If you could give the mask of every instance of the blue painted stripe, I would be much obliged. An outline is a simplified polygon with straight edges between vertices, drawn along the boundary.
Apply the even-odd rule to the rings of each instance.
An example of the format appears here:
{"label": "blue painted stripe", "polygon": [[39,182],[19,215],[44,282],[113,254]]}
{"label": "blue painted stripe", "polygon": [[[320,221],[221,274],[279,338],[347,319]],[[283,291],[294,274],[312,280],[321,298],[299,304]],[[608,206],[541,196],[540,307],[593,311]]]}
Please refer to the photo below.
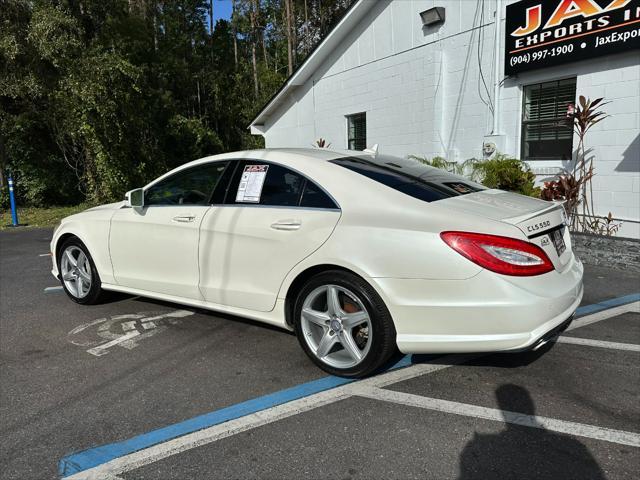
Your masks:
{"label": "blue painted stripe", "polygon": [[[243,402],[205,414],[122,441],[93,448],[78,452],[65,457],[60,460],[58,469],[59,475],[65,477],[89,469],[134,452],[216,425],[295,400],[350,383],[355,380],[332,376],[322,378]],[[640,300],[640,292],[586,306],[579,307],[576,311],[576,316],[582,316],[617,306],[634,302]],[[405,367],[412,364],[412,355],[406,355],[385,370],[390,370]]]}
{"label": "blue painted stripe", "polygon": [[640,292],[632,294],[603,301],[595,304],[587,305],[579,307],[576,311],[576,316],[583,316],[594,313],[611,308],[635,302],[640,300]]}
{"label": "blue painted stripe", "polygon": [[67,476],[99,465],[114,459],[187,434],[295,400],[349,383],[355,380],[332,376],[328,376],[270,394],[259,397],[208,413],[119,442],[88,449],[63,458],[59,463],[58,473],[62,476]]}

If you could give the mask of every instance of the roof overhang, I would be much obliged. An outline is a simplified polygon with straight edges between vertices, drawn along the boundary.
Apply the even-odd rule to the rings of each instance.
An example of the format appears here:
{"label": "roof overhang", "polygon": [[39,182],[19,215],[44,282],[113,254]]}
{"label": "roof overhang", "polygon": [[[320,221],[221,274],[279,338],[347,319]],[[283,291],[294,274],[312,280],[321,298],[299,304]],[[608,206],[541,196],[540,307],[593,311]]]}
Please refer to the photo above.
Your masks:
{"label": "roof overhang", "polygon": [[287,97],[295,88],[305,84],[306,82],[350,32],[377,2],[373,0],[357,0],[338,23],[285,82],[281,88],[277,91],[257,115],[250,125],[251,134],[261,135],[265,133],[264,125],[269,116],[283,103]]}

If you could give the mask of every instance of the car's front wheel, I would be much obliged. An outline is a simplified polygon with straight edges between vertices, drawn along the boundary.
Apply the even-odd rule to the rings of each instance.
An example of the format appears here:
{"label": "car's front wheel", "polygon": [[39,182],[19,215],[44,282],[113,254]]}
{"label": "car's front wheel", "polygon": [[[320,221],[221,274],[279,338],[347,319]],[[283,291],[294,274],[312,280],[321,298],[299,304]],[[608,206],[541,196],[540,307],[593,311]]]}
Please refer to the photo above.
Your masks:
{"label": "car's front wheel", "polygon": [[72,237],[64,242],[60,249],[57,257],[58,263],[58,269],[62,285],[68,296],[74,301],[80,304],[94,304],[99,302],[103,294],[101,287],[101,281],[92,258],[84,244],[77,237]]}
{"label": "car's front wheel", "polygon": [[294,309],[294,325],[299,342],[307,354],[318,366],[331,374],[348,377],[360,377],[368,375],[386,363],[396,350],[395,331],[390,314],[377,292],[361,278],[348,272],[340,271],[327,271],[314,276],[306,283],[297,296]]}

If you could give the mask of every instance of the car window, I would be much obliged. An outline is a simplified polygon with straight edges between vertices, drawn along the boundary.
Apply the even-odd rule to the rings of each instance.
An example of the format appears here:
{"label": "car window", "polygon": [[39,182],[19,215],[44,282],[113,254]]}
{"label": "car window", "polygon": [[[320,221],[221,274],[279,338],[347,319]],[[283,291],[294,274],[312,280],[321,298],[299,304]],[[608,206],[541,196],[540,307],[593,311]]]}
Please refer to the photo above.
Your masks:
{"label": "car window", "polygon": [[224,172],[227,162],[216,162],[199,165],[179,172],[153,185],[145,191],[145,206],[164,205],[208,205],[210,198],[215,187]]}
{"label": "car window", "polygon": [[335,209],[338,207],[333,200],[317,185],[310,180],[307,179],[300,204],[300,206],[311,208],[322,208]]}
{"label": "car window", "polygon": [[[224,197],[224,204],[278,206],[339,209],[333,200],[325,191],[312,181],[301,174],[281,165],[257,160],[245,160],[238,162],[228,187],[225,199],[224,194],[225,188],[220,184],[213,196],[220,203]],[[227,178],[228,172],[224,172]],[[234,166],[231,164],[229,170]]]}
{"label": "car window", "polygon": [[379,155],[375,157],[346,157],[330,161],[331,162],[356,172],[373,180],[410,196],[426,202],[430,202],[483,190],[485,187],[460,176],[452,174],[444,170],[429,166],[417,160],[407,159],[384,155]]}
{"label": "car window", "polygon": [[255,204],[273,206],[298,206],[304,184],[304,177],[283,166],[259,161],[243,161],[237,168],[227,196],[226,203],[239,204]]}
{"label": "car window", "polygon": [[237,165],[242,162],[236,161],[230,161],[227,166],[219,181],[215,188],[210,202],[214,205],[218,204],[223,204],[228,191],[231,189],[232,181]]}

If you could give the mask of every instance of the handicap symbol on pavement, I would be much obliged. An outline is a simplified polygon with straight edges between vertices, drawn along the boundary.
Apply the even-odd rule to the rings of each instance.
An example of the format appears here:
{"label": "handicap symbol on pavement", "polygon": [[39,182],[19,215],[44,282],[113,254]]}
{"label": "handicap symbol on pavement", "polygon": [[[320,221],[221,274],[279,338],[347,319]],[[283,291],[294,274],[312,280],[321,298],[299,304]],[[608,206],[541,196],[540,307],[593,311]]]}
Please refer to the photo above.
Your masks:
{"label": "handicap symbol on pavement", "polygon": [[[91,347],[86,350],[89,354],[100,357],[107,354],[113,346],[119,346],[129,350],[138,346],[139,342],[164,330],[170,325],[177,325],[185,318],[195,313],[187,310],[177,310],[169,312],[143,312],[131,314],[124,314],[101,318],[80,325],[69,332],[66,337],[72,344],[84,347]],[[92,327],[96,327],[98,339],[91,338]]]}

